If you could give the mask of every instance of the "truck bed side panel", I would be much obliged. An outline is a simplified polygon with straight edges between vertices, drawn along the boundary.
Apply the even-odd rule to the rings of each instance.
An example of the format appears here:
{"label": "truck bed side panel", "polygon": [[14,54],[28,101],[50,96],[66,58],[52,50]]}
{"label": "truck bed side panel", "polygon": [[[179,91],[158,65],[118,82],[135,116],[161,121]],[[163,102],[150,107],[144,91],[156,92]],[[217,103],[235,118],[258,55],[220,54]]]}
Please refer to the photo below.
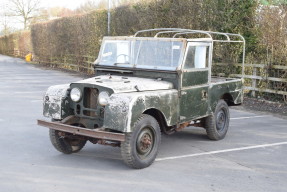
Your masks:
{"label": "truck bed side panel", "polygon": [[230,94],[232,98],[232,102],[235,104],[239,104],[242,103],[243,97],[243,92],[242,87],[243,87],[241,78],[237,80],[233,80],[217,83],[213,83],[210,85],[209,94],[210,105],[210,109],[214,112],[216,105],[219,99],[222,99],[224,95],[228,95]]}

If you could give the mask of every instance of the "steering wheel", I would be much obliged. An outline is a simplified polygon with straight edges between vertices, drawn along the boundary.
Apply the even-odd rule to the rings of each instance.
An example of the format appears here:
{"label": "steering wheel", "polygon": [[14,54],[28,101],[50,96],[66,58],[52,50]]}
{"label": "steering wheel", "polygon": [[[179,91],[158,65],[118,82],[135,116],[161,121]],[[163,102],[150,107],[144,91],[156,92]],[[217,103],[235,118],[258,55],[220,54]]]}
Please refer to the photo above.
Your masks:
{"label": "steering wheel", "polygon": [[128,61],[129,57],[129,55],[125,54],[119,54],[117,57],[117,61],[119,57],[123,56],[124,58],[124,62],[126,63]]}

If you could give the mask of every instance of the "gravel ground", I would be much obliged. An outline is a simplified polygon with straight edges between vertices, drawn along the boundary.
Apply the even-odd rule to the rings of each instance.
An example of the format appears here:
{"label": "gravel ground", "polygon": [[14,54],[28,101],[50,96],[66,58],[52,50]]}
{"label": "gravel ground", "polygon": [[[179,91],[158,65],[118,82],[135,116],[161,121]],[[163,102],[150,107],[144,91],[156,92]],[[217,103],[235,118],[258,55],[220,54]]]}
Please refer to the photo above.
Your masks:
{"label": "gravel ground", "polygon": [[273,102],[261,99],[246,97],[245,96],[243,105],[235,107],[239,107],[249,111],[258,112],[256,113],[260,112],[272,114],[282,118],[287,119],[287,103]]}

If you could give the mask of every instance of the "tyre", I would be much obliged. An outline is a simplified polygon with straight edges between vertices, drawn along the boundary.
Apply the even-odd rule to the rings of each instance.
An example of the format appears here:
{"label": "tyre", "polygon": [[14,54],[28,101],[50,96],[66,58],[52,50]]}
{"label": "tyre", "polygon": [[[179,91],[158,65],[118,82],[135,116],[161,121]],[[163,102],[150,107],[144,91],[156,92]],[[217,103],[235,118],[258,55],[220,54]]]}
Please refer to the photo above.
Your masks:
{"label": "tyre", "polygon": [[230,118],[229,109],[227,103],[223,100],[219,100],[219,101],[216,106],[214,114],[209,116],[205,118],[204,125],[205,128],[207,133],[208,138],[212,140],[220,140],[224,138],[225,137],[229,127],[229,122]]}
{"label": "tyre", "polygon": [[159,125],[156,119],[149,115],[143,114],[137,121],[134,126],[133,132],[129,133],[126,133],[126,137],[125,141],[121,143],[121,154],[124,161],[128,166],[132,168],[139,169],[147,167],[151,165],[154,161],[157,155],[159,146],[161,139],[161,133]]}
{"label": "tyre", "polygon": [[69,154],[79,152],[85,145],[87,141],[88,140],[75,138],[72,134],[66,133],[59,131],[51,129],[49,130],[50,140],[55,149],[65,154]]}

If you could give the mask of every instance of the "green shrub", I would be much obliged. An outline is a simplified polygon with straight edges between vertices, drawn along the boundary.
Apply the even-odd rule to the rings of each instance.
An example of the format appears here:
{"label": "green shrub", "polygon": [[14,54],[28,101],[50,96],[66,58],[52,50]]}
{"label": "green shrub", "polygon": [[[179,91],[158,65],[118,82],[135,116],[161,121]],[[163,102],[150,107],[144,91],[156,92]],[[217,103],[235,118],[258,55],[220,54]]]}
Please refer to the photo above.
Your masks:
{"label": "green shrub", "polygon": [[22,32],[17,32],[9,35],[0,37],[0,54],[4,54],[12,56],[19,56],[23,57],[26,54],[30,52],[32,52],[31,40],[30,31],[20,31]]}
{"label": "green shrub", "polygon": [[[161,0],[153,0],[155,1],[142,2],[132,5],[118,7],[111,12],[111,36],[130,35],[141,29],[164,27],[168,28],[173,27],[207,30],[230,32],[236,33],[240,33],[247,38],[248,51],[254,51],[253,41],[256,41],[256,33],[253,32],[254,26],[254,16],[257,5],[256,1],[242,0],[243,1],[231,0]],[[107,11],[94,11],[84,15],[63,18],[44,23],[34,24],[31,29],[32,39],[32,46],[35,54],[39,61],[44,61],[50,58],[54,58],[58,61],[62,61],[70,55],[75,55],[74,63],[80,65],[81,61],[80,55],[87,55],[96,57],[98,52],[102,37],[107,34]]]}
{"label": "green shrub", "polygon": [[77,64],[81,62],[81,56],[86,55],[96,56],[100,46],[100,41],[105,34],[107,26],[107,15],[106,11],[95,11],[85,15],[81,15],[70,17],[66,17],[48,22],[44,23],[40,23],[33,25],[31,29],[32,41],[32,45],[36,58],[40,61],[45,61],[50,58],[57,58],[60,62],[70,55],[76,56],[73,61]]}

